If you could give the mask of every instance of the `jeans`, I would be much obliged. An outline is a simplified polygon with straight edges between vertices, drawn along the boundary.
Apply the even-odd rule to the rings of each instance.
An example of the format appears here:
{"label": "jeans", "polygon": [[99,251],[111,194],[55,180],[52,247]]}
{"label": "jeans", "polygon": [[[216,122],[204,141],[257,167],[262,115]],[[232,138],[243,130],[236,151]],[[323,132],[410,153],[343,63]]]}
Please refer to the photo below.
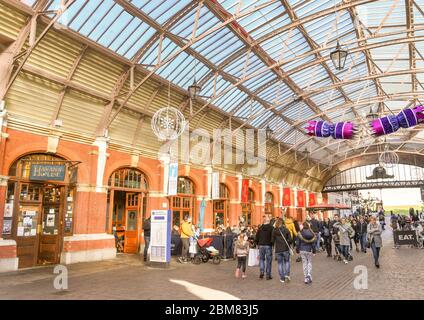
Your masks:
{"label": "jeans", "polygon": [[361,247],[361,251],[366,252],[367,246],[367,233],[364,233],[359,235],[359,240]]}
{"label": "jeans", "polygon": [[259,247],[260,261],[260,273],[263,274],[265,273],[265,259],[266,261],[266,274],[267,276],[271,276],[272,261],[272,246],[264,245],[260,245]]}
{"label": "jeans", "polygon": [[379,257],[380,251],[380,247],[376,247],[374,240],[371,244],[371,248],[373,253],[374,261],[376,265],[379,264]]}
{"label": "jeans", "polygon": [[330,256],[332,255],[332,248],[331,239],[332,241],[331,237],[323,237],[324,241],[324,245],[326,249],[327,255]]}
{"label": "jeans", "polygon": [[300,251],[300,255],[302,259],[303,271],[305,279],[305,280],[308,278],[312,280],[312,256],[313,256],[312,252],[302,251]]}
{"label": "jeans", "polygon": [[349,245],[340,245],[341,253],[345,260],[346,258],[347,260],[349,253]]}
{"label": "jeans", "polygon": [[237,258],[237,267],[239,270],[240,268],[242,272],[245,273],[246,269],[246,265],[247,257],[245,256],[240,256],[238,257]]}
{"label": "jeans", "polygon": [[277,258],[278,262],[278,270],[280,277],[281,280],[284,280],[286,276],[290,276],[290,252],[288,251],[284,251],[286,252],[282,252],[276,253]]}
{"label": "jeans", "polygon": [[144,241],[145,243],[143,255],[144,259],[146,259],[147,255],[148,248],[150,243],[150,236],[144,236]]}
{"label": "jeans", "polygon": [[187,260],[189,249],[189,238],[181,238],[182,246],[182,258],[185,260]]}
{"label": "jeans", "polygon": [[319,232],[317,232],[316,235],[317,235],[316,246],[316,251],[318,252],[320,248],[321,233]]}

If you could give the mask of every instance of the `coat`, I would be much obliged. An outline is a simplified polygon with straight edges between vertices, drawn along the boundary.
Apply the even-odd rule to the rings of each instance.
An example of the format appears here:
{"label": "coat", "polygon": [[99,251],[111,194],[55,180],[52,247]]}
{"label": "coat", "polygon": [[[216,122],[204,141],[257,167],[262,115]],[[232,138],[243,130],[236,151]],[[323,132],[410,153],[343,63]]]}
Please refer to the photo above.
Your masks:
{"label": "coat", "polygon": [[375,245],[377,248],[382,247],[382,240],[381,235],[382,229],[380,224],[378,223],[377,222],[374,226],[372,223],[369,223],[367,227],[367,234],[368,240],[370,244],[374,241]]}
{"label": "coat", "polygon": [[181,226],[181,238],[189,238],[193,236],[194,234],[193,230],[192,229],[192,224],[193,223],[184,221]]}
{"label": "coat", "polygon": [[316,241],[317,239],[315,234],[309,229],[303,229],[302,231],[298,233],[296,240],[296,252],[298,253],[301,251],[316,253]]}
{"label": "coat", "polygon": [[258,245],[268,246],[272,246],[272,232],[274,228],[269,224],[264,224],[260,226],[257,233],[255,237],[255,243]]}
{"label": "coat", "polygon": [[248,255],[249,247],[249,243],[246,239],[246,241],[240,241],[240,239],[237,239],[234,246],[234,256],[237,257],[244,257]]}
{"label": "coat", "polygon": [[289,232],[290,232],[292,239],[293,239],[297,236],[297,232],[295,227],[294,222],[292,218],[287,218],[285,221],[285,225]]}
{"label": "coat", "polygon": [[[292,244],[292,240],[291,235],[289,231],[286,227],[282,226],[281,228],[274,228],[272,235],[272,241],[275,247],[275,253],[287,252],[290,248],[287,244],[291,245]],[[283,239],[283,235],[284,237],[286,240]]]}
{"label": "coat", "polygon": [[350,238],[351,238],[355,235],[355,231],[353,229],[350,225],[351,224],[344,224],[344,225],[339,222],[333,225],[335,226],[333,227],[338,228],[338,231],[340,239],[340,245],[345,246],[350,246]]}

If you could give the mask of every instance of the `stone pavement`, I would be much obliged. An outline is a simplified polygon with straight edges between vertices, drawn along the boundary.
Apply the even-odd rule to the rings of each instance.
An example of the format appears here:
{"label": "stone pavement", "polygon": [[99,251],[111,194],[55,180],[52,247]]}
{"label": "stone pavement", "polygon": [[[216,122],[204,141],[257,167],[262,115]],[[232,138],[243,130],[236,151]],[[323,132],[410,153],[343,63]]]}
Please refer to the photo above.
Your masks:
{"label": "stone pavement", "polygon": [[[371,253],[354,253],[354,260],[346,265],[326,257],[326,253],[318,253],[313,260],[313,285],[304,285],[301,264],[292,261],[292,282],[282,285],[278,279],[276,262],[273,266],[273,280],[259,280],[257,267],[248,267],[248,278],[243,280],[234,278],[235,260],[224,261],[219,265],[213,265],[211,262],[199,265],[187,264],[182,265],[173,260],[169,269],[154,269],[144,265],[139,256],[131,255],[119,255],[117,259],[107,261],[76,264],[67,266],[69,271],[68,290],[59,291],[53,288],[53,281],[56,276],[53,272],[53,267],[43,267],[24,270],[6,274],[0,274],[0,299],[123,299],[281,299],[424,299],[424,250],[405,247],[397,250],[392,248],[391,231],[384,231],[385,244],[381,253],[381,269],[376,269],[373,264]],[[356,265],[366,266],[368,273],[368,290],[355,290],[353,284],[356,275],[353,270]]]}

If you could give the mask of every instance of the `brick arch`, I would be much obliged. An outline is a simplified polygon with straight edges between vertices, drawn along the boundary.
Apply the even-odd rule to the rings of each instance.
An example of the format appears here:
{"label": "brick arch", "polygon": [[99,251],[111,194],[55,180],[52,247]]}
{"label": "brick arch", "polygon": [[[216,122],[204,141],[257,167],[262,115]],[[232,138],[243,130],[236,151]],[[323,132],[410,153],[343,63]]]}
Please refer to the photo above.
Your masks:
{"label": "brick arch", "polygon": [[[21,158],[31,154],[39,153],[42,154],[46,154],[45,143],[39,143],[41,142],[28,145],[22,145],[13,149],[13,150],[8,151],[7,157],[5,160],[4,167],[8,170],[4,173],[7,175],[12,165]],[[52,155],[62,158],[69,161],[77,161],[78,157],[76,152],[71,149],[61,146],[60,151],[53,154]],[[86,163],[83,162],[78,165],[78,182],[89,182],[89,171],[87,167]]]}
{"label": "brick arch", "polygon": [[252,185],[248,187],[253,190],[254,194],[254,201],[256,202],[260,202],[261,200],[260,198],[261,194],[261,190],[259,185],[257,185],[253,179],[252,181]]}
{"label": "brick arch", "polygon": [[155,190],[155,185],[154,181],[157,181],[153,177],[152,173],[156,171],[148,165],[146,164],[138,164],[137,167],[131,166],[130,159],[123,159],[125,160],[115,161],[110,165],[106,167],[103,179],[103,184],[106,185],[108,184],[108,180],[111,175],[116,171],[123,168],[130,168],[138,170],[142,172],[145,176],[147,180],[148,188],[150,190]]}
{"label": "brick arch", "polygon": [[219,182],[223,184],[227,187],[227,188],[229,192],[229,199],[235,199],[237,194],[235,189],[233,185],[231,183],[225,182]]}

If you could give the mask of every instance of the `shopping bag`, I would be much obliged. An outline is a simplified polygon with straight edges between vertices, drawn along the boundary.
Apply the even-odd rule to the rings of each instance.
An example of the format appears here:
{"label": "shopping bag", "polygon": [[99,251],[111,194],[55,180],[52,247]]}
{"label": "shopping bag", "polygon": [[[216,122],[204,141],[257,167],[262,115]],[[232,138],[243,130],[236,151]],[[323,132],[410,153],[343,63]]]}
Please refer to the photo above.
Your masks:
{"label": "shopping bag", "polygon": [[197,252],[196,244],[194,241],[191,245],[190,243],[189,249],[189,253],[192,254],[196,254]]}
{"label": "shopping bag", "polygon": [[255,266],[259,266],[259,249],[249,249],[248,262],[248,266],[251,267]]}

